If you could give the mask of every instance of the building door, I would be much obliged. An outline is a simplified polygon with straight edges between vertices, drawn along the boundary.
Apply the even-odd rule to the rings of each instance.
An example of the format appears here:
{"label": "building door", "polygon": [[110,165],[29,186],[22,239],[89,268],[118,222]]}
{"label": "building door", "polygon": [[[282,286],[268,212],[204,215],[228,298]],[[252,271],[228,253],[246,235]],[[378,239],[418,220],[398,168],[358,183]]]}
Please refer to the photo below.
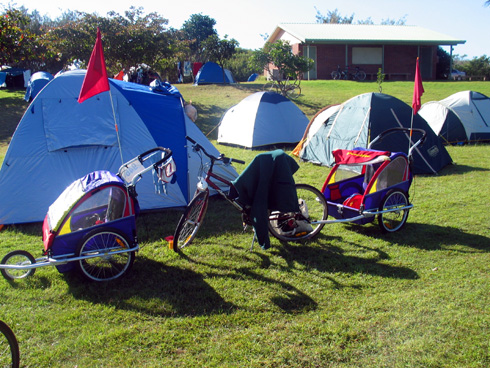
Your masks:
{"label": "building door", "polygon": [[420,56],[419,63],[422,79],[423,80],[429,80],[433,79],[433,66],[433,52],[432,54],[433,48],[431,47],[420,47]]}
{"label": "building door", "polygon": [[312,59],[314,62],[313,68],[309,71],[303,74],[303,79],[308,80],[316,80],[317,78],[317,50],[316,46],[312,46],[306,45],[304,46],[303,47],[303,56]]}

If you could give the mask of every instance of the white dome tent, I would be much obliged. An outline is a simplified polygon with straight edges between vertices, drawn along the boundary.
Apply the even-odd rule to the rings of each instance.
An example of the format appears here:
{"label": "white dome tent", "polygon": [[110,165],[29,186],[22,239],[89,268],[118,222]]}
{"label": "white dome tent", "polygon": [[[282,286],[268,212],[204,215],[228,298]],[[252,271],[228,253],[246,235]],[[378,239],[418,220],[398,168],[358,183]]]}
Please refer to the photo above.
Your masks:
{"label": "white dome tent", "polygon": [[247,148],[254,148],[282,144],[294,144],[300,141],[308,124],[309,120],[306,116],[295,104],[285,97],[274,92],[256,92],[229,109],[223,116],[218,131],[218,143],[240,146]]}

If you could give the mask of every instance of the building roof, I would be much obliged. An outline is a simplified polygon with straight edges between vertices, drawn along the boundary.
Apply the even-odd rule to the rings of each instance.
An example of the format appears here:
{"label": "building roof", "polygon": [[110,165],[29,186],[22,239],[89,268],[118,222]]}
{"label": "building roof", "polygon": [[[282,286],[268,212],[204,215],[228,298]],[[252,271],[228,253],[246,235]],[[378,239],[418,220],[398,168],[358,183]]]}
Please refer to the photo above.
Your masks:
{"label": "building roof", "polygon": [[278,39],[286,39],[295,43],[337,43],[341,44],[352,43],[377,44],[406,44],[429,45],[452,45],[463,44],[467,41],[457,39],[441,33],[417,26],[397,25],[374,25],[340,24],[304,23],[281,23],[276,28],[267,41],[274,41]]}

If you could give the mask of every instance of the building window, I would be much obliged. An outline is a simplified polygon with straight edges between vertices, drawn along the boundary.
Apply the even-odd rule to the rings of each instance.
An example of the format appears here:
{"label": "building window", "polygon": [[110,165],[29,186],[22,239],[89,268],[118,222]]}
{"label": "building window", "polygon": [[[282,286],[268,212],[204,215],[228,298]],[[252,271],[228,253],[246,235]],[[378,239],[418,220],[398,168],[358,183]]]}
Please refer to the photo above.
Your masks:
{"label": "building window", "polygon": [[355,64],[378,64],[378,65],[382,64],[382,57],[383,53],[382,51],[382,47],[353,47],[352,52],[352,63]]}

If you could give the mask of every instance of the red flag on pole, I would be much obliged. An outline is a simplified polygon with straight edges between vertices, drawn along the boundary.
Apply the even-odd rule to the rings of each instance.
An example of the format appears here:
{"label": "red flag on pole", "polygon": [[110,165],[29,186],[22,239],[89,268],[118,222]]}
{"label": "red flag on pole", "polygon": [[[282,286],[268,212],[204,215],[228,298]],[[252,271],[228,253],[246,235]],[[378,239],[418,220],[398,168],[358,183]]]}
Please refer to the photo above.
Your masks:
{"label": "red flag on pole", "polygon": [[100,29],[97,27],[97,38],[88,65],[86,74],[82,86],[78,100],[79,104],[95,95],[110,89],[103,52]]}
{"label": "red flag on pole", "polygon": [[421,97],[424,92],[424,88],[423,87],[422,82],[419,65],[419,59],[417,56],[416,64],[415,79],[413,96],[412,105],[413,111],[413,115],[416,115],[421,106]]}
{"label": "red flag on pole", "polygon": [[114,76],[114,79],[119,80],[123,80],[124,76],[124,70],[121,70],[118,74]]}

